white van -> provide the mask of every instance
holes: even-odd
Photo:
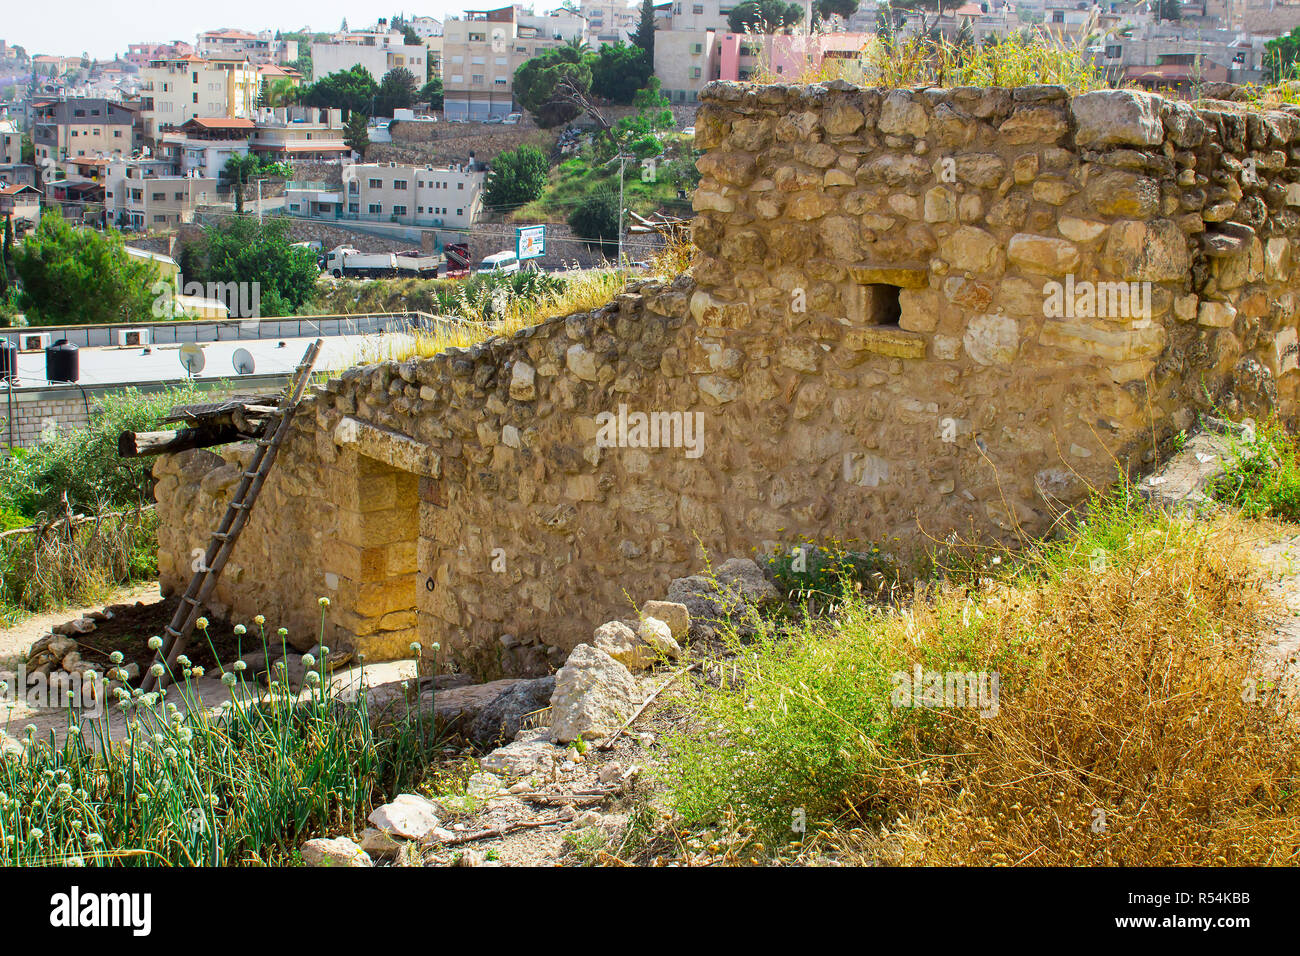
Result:
[[[481,275],[495,273],[517,273],[521,267],[514,252],[504,251],[485,257],[476,272]]]

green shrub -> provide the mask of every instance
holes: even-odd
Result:
[[[131,388],[104,396],[92,410],[92,423],[85,428],[60,430],[33,448],[15,451],[0,464],[0,506],[33,518],[41,514],[54,517],[63,515],[65,498],[72,511],[109,510],[148,503],[152,496],[152,458],[120,459],[117,454],[118,437],[123,431],[153,429],[174,405],[198,402],[201,393],[188,385],[147,393]]]
[[[1254,518],[1268,517],[1300,522],[1300,451],[1295,438],[1287,434],[1279,423],[1267,422],[1248,430],[1241,439],[1234,441],[1232,457],[1223,473],[1211,483],[1210,492],[1213,497],[1241,511],[1244,516]]]

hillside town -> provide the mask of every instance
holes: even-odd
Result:
[[[1144,928],[1247,932],[1283,913],[1273,873],[1300,860],[1300,0],[586,0],[388,13],[363,5],[180,7],[100,22],[84,0],[53,18],[23,10],[0,18],[0,576],[0,887],[49,931],[109,929],[191,945],[195,893],[293,867],[324,900],[337,896],[340,868],[420,871],[445,868],[856,869],[882,911],[925,926],[937,898],[1016,912],[1010,932],[1104,936]],[[373,945],[375,923],[341,912],[325,914],[331,943]],[[260,939],[301,942],[302,928],[273,907],[246,917]]]

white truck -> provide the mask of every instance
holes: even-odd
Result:
[[[351,246],[341,245],[331,250],[325,260],[324,269],[336,278],[357,277],[436,276],[439,266],[443,260],[443,256],[426,256],[417,250],[397,253],[363,253]]]

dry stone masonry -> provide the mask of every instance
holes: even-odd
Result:
[[[669,282],[634,282],[609,305],[428,359],[353,368],[306,402],[218,594],[221,611],[285,621],[302,645],[315,643],[324,594],[326,638],[378,656],[404,654],[410,640],[441,647],[435,666],[488,675],[545,673],[605,621],[638,619],[631,602],[666,596],[669,582],[721,560],[812,539],[856,539],[900,554],[956,532],[1006,540],[1045,530],[1060,507],[1150,461],[1154,445],[1212,406],[1231,416],[1296,415],[1297,308],[1292,247],[1300,230],[1300,109],[1253,113],[1237,103],[1206,101],[1194,106],[1128,90],[1069,95],[1058,87],[898,90],[712,83],[695,120],[703,179],[695,196],[697,257],[690,273]],[[159,462],[160,570],[165,590],[178,589],[226,502],[248,449],[235,446]]]

